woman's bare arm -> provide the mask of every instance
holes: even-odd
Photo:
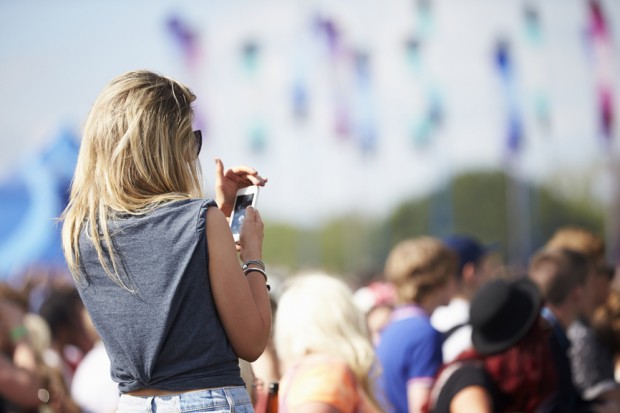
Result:
[[[232,234],[224,214],[218,208],[208,208],[206,229],[209,258],[209,270],[211,286],[216,307],[224,328],[234,350],[239,357],[251,362],[257,359],[265,349],[271,329],[271,309],[265,280],[262,274],[257,272],[250,272],[245,276],[240,266]],[[262,244],[257,244],[257,237],[262,242],[262,222],[253,209],[249,208],[246,214],[243,232],[248,231],[248,235],[252,235],[245,253],[242,245],[242,258],[246,260],[251,259],[262,259]]]
[[[468,386],[459,391],[453,398],[450,404],[450,413],[469,413],[473,412],[480,413],[492,413],[492,405],[491,400],[486,389],[480,386]]]

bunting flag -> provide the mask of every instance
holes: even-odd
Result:
[[[317,30],[315,21],[311,20],[307,24],[301,25],[294,33],[294,45],[291,62],[292,66],[291,72],[291,79],[289,82],[289,99],[291,115],[298,125],[304,125],[310,115],[311,105],[310,99],[312,90],[309,86],[314,70],[314,66],[316,63],[316,49],[315,33]]]
[[[434,136],[443,123],[444,114],[443,105],[439,92],[435,89],[429,88],[426,92],[426,107],[421,113],[421,117],[414,120],[412,129],[413,143],[417,149],[426,149],[432,144]]]
[[[528,74],[532,77],[531,96],[530,102],[533,108],[534,116],[539,126],[547,133],[551,125],[550,116],[550,101],[545,87],[546,79],[546,65],[544,61],[545,58],[543,33],[540,15],[537,8],[531,4],[525,4],[523,11],[523,20],[526,43],[530,49],[529,57],[532,62],[532,67]]]
[[[180,50],[186,66],[194,71],[199,63],[200,45],[198,33],[185,21],[179,15],[172,15],[167,20],[166,25],[171,38],[179,50]]]
[[[414,115],[411,121],[409,134],[412,138],[413,146],[418,149],[426,149],[431,143],[433,131],[433,126],[428,117],[424,113],[421,117]],[[405,43],[405,53],[406,63],[415,79],[423,77],[423,70],[421,54],[421,45],[422,41],[417,37],[411,36]]]
[[[615,110],[614,93],[614,77],[615,71],[612,38],[604,11],[599,1],[595,0],[588,0],[587,37],[588,43],[593,62],[595,75],[595,87],[599,135],[603,143],[606,157],[606,165],[608,180],[607,189],[609,200],[606,211],[605,226],[607,249],[607,256],[614,265],[620,265],[620,192],[618,182],[618,173],[620,166],[616,155],[612,149],[613,140],[615,132],[615,123],[614,114]]]
[[[260,50],[259,46],[257,42],[253,40],[247,40],[242,46],[241,51],[242,65],[246,73],[250,76],[256,76],[258,71],[260,55]]]
[[[340,31],[336,24],[332,19],[318,15],[317,15],[314,20],[315,31],[323,40],[331,57],[335,60],[342,53],[341,35]]]
[[[334,133],[339,137],[343,139],[349,137],[352,128],[349,109],[345,98],[335,99],[334,108],[333,129]]]
[[[516,77],[512,63],[510,53],[509,44],[503,40],[499,40],[496,45],[495,54],[495,65],[502,84],[504,96],[508,110],[507,116],[506,137],[506,148],[509,155],[513,155],[519,152],[523,144],[524,136],[523,125],[519,107]]]
[[[494,59],[495,67],[499,76],[507,110],[506,116],[505,147],[507,158],[507,174],[508,178],[506,196],[508,239],[508,262],[516,268],[524,268],[528,255],[531,251],[530,208],[529,187],[520,178],[517,160],[517,156],[522,148],[524,141],[524,131],[519,102],[518,87],[517,79],[512,60],[509,43],[503,39],[499,39],[496,44],[494,52]]]
[[[342,31],[333,19],[318,14],[314,19],[314,32],[323,46],[326,52],[329,69],[329,74],[331,83],[333,116],[332,114],[332,123],[333,133],[339,138],[345,140],[349,138],[354,128],[353,124],[350,102],[346,87],[350,73],[350,54],[344,44],[342,37]]]
[[[200,33],[190,25],[187,20],[176,14],[171,14],[166,21],[166,31],[168,36],[179,53],[184,67],[192,80],[192,86],[197,88],[203,77],[202,45]],[[207,105],[205,95],[196,90],[195,91],[199,97],[193,104],[194,108],[194,128],[202,130],[202,139],[208,138],[209,132],[209,126],[207,114]]]
[[[410,37],[405,43],[405,47],[406,59],[411,71],[418,74],[421,70],[420,44],[420,40],[415,37]]]
[[[434,20],[432,10],[432,4],[431,0],[417,0],[416,3],[417,29],[418,35],[425,39],[430,36],[434,26]]]
[[[542,38],[540,19],[538,11],[532,4],[526,4],[523,9],[523,13],[526,35],[530,43],[537,44],[541,42]]]
[[[434,18],[432,8],[432,2],[428,0],[416,0],[415,5],[415,12],[414,32],[405,42],[405,58],[413,78],[417,85],[417,93],[422,102],[422,109],[415,110],[410,125],[410,134],[413,145],[416,149],[425,149],[429,147],[443,124],[445,116],[443,101],[439,87],[431,77],[423,59],[423,53],[432,43],[432,37],[434,29]]]
[[[255,153],[263,153],[266,149],[267,129],[261,120],[255,120],[253,123],[249,132],[249,142],[251,151]]]
[[[26,160],[0,183],[0,251],[0,278],[6,279],[18,276],[31,267],[40,266],[67,269],[61,247],[60,226],[57,220],[68,203],[69,189],[77,158],[79,148],[77,138],[71,130],[66,129],[59,134],[50,146]]]
[[[345,42],[345,37],[343,31],[332,18],[321,15],[316,15],[313,20],[313,31],[324,52],[332,96],[332,129],[335,136],[343,141],[347,141],[353,144],[363,155],[370,155],[375,152],[378,144],[378,132],[376,116],[375,99],[370,53],[360,48],[355,48]]]
[[[361,152],[365,155],[371,155],[375,153],[377,146],[378,132],[376,123],[376,111],[374,105],[374,98],[370,62],[370,57],[366,52],[357,51],[354,55],[355,91],[355,135],[356,141]]]
[[[606,143],[610,144],[614,134],[614,101],[613,90],[614,86],[613,51],[611,36],[603,10],[598,1],[594,0],[590,0],[588,4],[589,13],[588,32],[593,54],[596,74],[596,85],[597,101],[599,117],[599,128],[600,134]]]
[[[310,108],[308,88],[305,82],[301,78],[301,76],[297,76],[299,77],[293,82],[291,89],[291,102],[292,114],[295,120],[302,122],[308,118],[309,114],[309,106]]]
[[[247,120],[246,133],[247,146],[253,153],[258,154],[264,153],[267,149],[268,134],[266,125],[264,121],[264,97],[261,92],[260,76],[263,64],[263,48],[257,39],[251,38],[244,41],[240,46],[239,54],[241,62],[241,69],[245,76],[245,82],[247,90],[245,102],[248,106],[247,109],[250,114]]]

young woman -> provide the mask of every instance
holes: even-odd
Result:
[[[224,171],[222,161],[216,160],[215,201],[203,198],[198,158],[201,145],[201,134],[192,130],[194,95],[187,87],[173,80],[148,71],[133,71],[120,76],[110,82],[97,99],[87,119],[62,232],[65,255],[81,296],[111,359],[111,373],[121,392],[119,413],[159,407],[172,411],[243,411],[252,409],[239,369],[238,357],[252,362],[263,352],[269,336],[271,317],[262,253],[263,224],[258,211],[248,208],[239,244],[235,245],[226,217],[230,215],[237,189],[251,185],[264,185],[266,180],[250,167],[239,167]],[[240,265],[237,250],[245,266]]]
[[[548,338],[551,328],[539,314],[542,300],[536,286],[526,278],[511,282],[501,279],[493,280],[483,286],[475,295],[470,311],[473,348],[462,353],[452,362],[443,367],[435,381],[425,411],[434,413],[503,412],[536,412],[555,391],[556,379]]]
[[[281,361],[283,376],[279,390],[279,413],[374,413],[382,411],[373,394],[376,358],[363,313],[355,306],[351,290],[341,281],[333,277],[321,274],[310,274],[295,277],[284,291],[279,301],[275,325],[275,345]]]

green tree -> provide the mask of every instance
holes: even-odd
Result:
[[[454,178],[449,185],[431,194],[402,203],[384,221],[361,216],[350,216],[333,219],[315,229],[302,229],[270,222],[266,227],[265,259],[272,263],[289,268],[293,271],[306,267],[317,267],[349,277],[368,277],[372,274],[380,273],[390,249],[401,240],[415,236],[428,235],[440,237],[452,233],[469,234],[478,238],[484,243],[497,243],[500,252],[507,261],[518,261],[523,267],[531,253],[542,245],[560,227],[570,225],[582,226],[599,234],[603,233],[603,213],[601,205],[590,199],[582,197],[571,198],[554,191],[553,185],[539,186],[514,180],[501,171],[477,171],[463,174]],[[521,238],[515,236],[515,231],[519,232]]]

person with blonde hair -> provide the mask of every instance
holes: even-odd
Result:
[[[62,240],[66,259],[81,297],[110,357],[112,378],[118,383],[121,394],[118,409],[119,413],[158,409],[174,412],[196,409],[252,411],[251,402],[240,375],[238,357],[252,362],[263,352],[269,336],[271,317],[265,268],[262,259],[263,224],[258,211],[250,207],[247,211],[239,242],[236,246],[226,218],[230,215],[237,190],[250,185],[264,185],[266,181],[253,168],[242,166],[225,170],[221,161],[216,159],[215,200],[203,199],[198,155],[202,144],[200,132],[192,129],[194,95],[186,86],[174,80],[149,71],[131,71],[114,78],[98,96],[87,119],[72,185],[69,203],[63,214]]]
[[[390,404],[389,410],[396,413],[420,413],[428,399],[434,376],[443,363],[442,347],[443,337],[431,324],[430,318],[437,307],[449,304],[455,289],[455,280],[458,260],[456,254],[444,245],[440,240],[426,236],[403,240],[393,248],[386,261],[384,275],[386,279],[394,285],[397,297],[397,307],[392,313],[390,322],[383,330],[377,350],[377,354],[382,365],[383,373],[381,384]]]
[[[352,292],[344,282],[334,277],[320,273],[293,276],[279,300],[275,323],[274,337],[277,353],[280,358],[283,375],[279,389],[279,413],[301,412],[324,413],[368,413],[382,411],[374,395],[374,381],[376,364],[375,353],[366,324],[364,315],[354,302]]]

